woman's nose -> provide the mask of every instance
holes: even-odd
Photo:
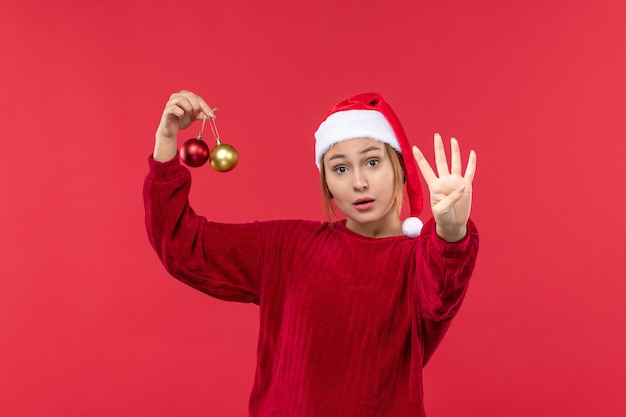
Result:
[[[361,170],[355,170],[354,172],[353,185],[354,189],[360,191],[366,190],[368,188],[368,184],[366,179]]]

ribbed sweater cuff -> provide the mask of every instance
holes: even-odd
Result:
[[[447,242],[439,237],[436,232],[436,225],[433,221],[430,232],[431,240],[433,245],[437,251],[447,258],[454,258],[462,256],[466,256],[467,252],[475,242],[472,241],[478,237],[477,228],[470,218],[467,224],[467,233],[460,241],[454,242]]]
[[[148,161],[150,170],[147,176],[150,180],[158,182],[166,182],[175,179],[179,177],[183,168],[180,163],[178,152],[176,156],[169,161],[165,162],[159,162],[154,160],[152,154],[148,156]]]

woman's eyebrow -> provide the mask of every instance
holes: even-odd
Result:
[[[368,152],[377,150],[380,151],[382,150],[382,148],[375,146],[371,146],[365,149],[360,152],[362,154],[364,154]]]
[[[360,154],[364,154],[373,151],[382,151],[381,147],[374,146],[370,146],[370,147],[364,149],[359,152]],[[346,155],[342,154],[336,154],[330,157],[329,156],[329,161],[331,161],[335,159],[339,159],[346,158]]]
[[[335,159],[347,158],[346,157],[344,154],[336,154],[330,157],[329,158],[329,162]]]

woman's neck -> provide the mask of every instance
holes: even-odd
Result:
[[[347,219],[345,224],[346,228],[360,235],[373,238],[380,238],[403,235],[402,228],[402,223],[399,218],[394,216],[393,218],[387,219],[381,219],[377,222],[365,223],[359,223],[349,218]]]

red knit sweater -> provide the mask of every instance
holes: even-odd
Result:
[[[150,171],[144,183],[146,222],[149,239],[160,259],[172,275],[195,288],[219,299],[255,303],[260,306],[260,323],[256,374],[249,405],[250,417],[423,417],[422,368],[437,347],[463,300],[474,265],[478,247],[478,235],[473,223],[469,222],[467,235],[460,243],[447,243],[437,237],[433,221],[426,222],[419,238],[393,237],[374,239],[352,233],[340,221],[332,225],[313,221],[293,220],[232,224],[215,223],[195,214],[188,204],[191,173],[175,159],[161,164],[149,157]]]

